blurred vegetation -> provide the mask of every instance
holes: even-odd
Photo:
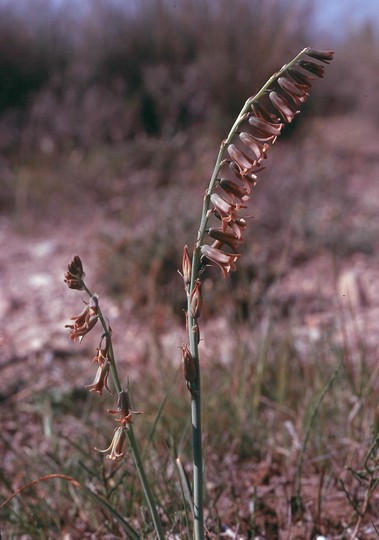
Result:
[[[338,484],[338,479],[343,479],[346,491],[360,503],[365,498],[364,475],[352,477],[355,469],[363,466],[367,451],[378,432],[377,379],[378,368],[372,371],[369,358],[364,349],[353,354],[344,344],[337,345],[327,329],[305,350],[297,329],[289,319],[281,326],[267,314],[261,325],[256,327],[251,320],[246,327],[239,321],[229,322],[227,343],[218,335],[203,367],[204,397],[204,426],[207,466],[207,525],[213,533],[209,538],[221,538],[217,533],[237,526],[241,538],[253,538],[253,532],[259,532],[269,539],[277,538],[278,529],[271,531],[274,525],[282,531],[289,531],[291,515],[289,493],[296,493],[291,481],[299,471],[299,458],[305,454],[301,475],[307,512],[303,518],[314,533],[343,534],[351,517],[355,521],[354,512]],[[75,540],[92,537],[91,532],[104,538],[126,538],[125,533],[109,511],[94,494],[104,500],[147,539],[153,538],[152,528],[130,454],[123,463],[113,463],[94,451],[93,447],[106,448],[114,426],[105,411],[114,401],[107,393],[102,399],[83,390],[82,373],[74,376],[71,388],[45,387],[3,404],[3,429],[0,438],[7,459],[0,468],[2,483],[1,492],[4,499],[13,492],[11,478],[20,486],[48,473],[65,473],[81,483],[81,489],[73,488],[64,481],[52,479],[24,491],[2,510],[0,515],[10,539],[29,533],[31,538],[60,537],[66,533]],[[174,460],[179,454],[186,472],[190,472],[190,426],[188,416],[188,400],[184,399],[181,372],[166,352],[159,334],[155,337],[162,348],[156,359],[146,354],[143,381],[132,383],[132,406],[144,408],[144,414],[135,421],[135,427],[166,531],[185,539],[185,505]],[[337,376],[312,419],[315,404],[336,366],[340,366]],[[77,369],[78,358],[68,358],[64,361],[54,358],[72,375]],[[379,516],[374,505],[366,509],[365,525]],[[23,430],[17,429],[14,418],[15,408],[23,414]],[[91,369],[89,356],[83,363],[86,371]],[[310,431],[306,446],[304,435]],[[286,484],[286,493],[280,490]]]
[[[126,2],[98,0],[85,3],[18,0],[1,2],[0,10],[0,58],[0,206],[22,223],[38,223],[41,217],[68,220],[71,212],[85,216],[88,209],[108,213],[124,233],[103,232],[103,277],[109,292],[117,295],[126,291],[125,274],[141,283],[140,291],[132,291],[136,304],[168,300],[177,312],[175,273],[183,244],[194,241],[187,233],[196,229],[199,207],[219,142],[247,97],[259,89],[269,75],[307,44],[323,48],[334,45],[311,41],[313,3],[287,0],[235,0],[231,11],[229,1],[195,0],[138,0]],[[266,189],[257,192],[253,230],[246,235],[254,234],[254,249],[241,260],[247,282],[258,278],[257,300],[277,274],[283,235],[296,233],[287,264],[292,265],[326,248],[334,253],[370,252],[378,229],[349,231],[352,225],[342,218],[354,203],[341,186],[346,169],[331,154],[319,134],[315,144],[302,129],[304,118],[347,114],[367,118],[378,126],[379,118],[375,101],[378,82],[377,35],[367,26],[346,37],[336,47],[336,59],[322,84],[317,80],[311,97],[299,117],[284,132],[267,173],[260,174]],[[300,134],[289,154],[284,141]],[[241,291],[241,309],[246,309],[244,295]],[[217,289],[211,303],[217,308]],[[244,283],[240,273],[235,281]]]
[[[309,44],[312,27],[312,3],[284,0],[262,2],[258,0],[236,0],[231,11],[228,0],[183,0],[177,5],[170,0],[143,0],[126,2],[98,0],[81,4],[68,0],[57,4],[48,0],[20,0],[16,3],[4,0],[0,5],[0,150],[4,156],[34,155],[36,151],[45,154],[75,149],[86,149],[105,144],[116,144],[135,139],[140,136],[171,137],[179,132],[195,130],[196,136],[205,129],[214,133],[223,132],[239,110],[246,97],[258,90],[263,81],[296,51]],[[318,98],[310,101],[306,111],[317,114],[338,113],[363,109],[373,112],[375,90],[378,82],[377,36],[371,27],[364,27],[337,46],[337,66],[317,92]]]
[[[21,0],[16,3],[10,2],[0,5],[0,31],[2,38],[0,48],[0,113],[0,149],[9,154],[21,148],[25,152],[61,150],[124,141],[140,135],[169,136],[205,122],[218,129],[235,116],[246,98],[295,51],[307,44],[307,29],[311,12],[302,3],[283,0],[265,2],[236,0],[231,11],[228,1],[183,0],[177,6],[170,0],[145,0],[126,3],[100,0],[81,4],[68,1],[55,5],[48,0]]]

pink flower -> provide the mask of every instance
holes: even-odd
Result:
[[[65,325],[65,327],[71,329],[69,336],[71,340],[76,341],[78,338],[80,342],[86,334],[94,327],[98,319],[98,299],[94,294],[91,298],[89,303],[85,307],[79,315],[71,318],[75,322],[72,324]]]
[[[246,205],[235,203],[228,201],[217,193],[212,193],[211,198],[211,202],[214,206],[213,211],[217,212],[220,217],[225,224],[236,218],[240,209],[242,208],[246,208]]]
[[[123,448],[126,437],[126,429],[123,427],[119,427],[114,430],[114,434],[111,442],[108,448],[101,450],[95,448],[95,450],[101,453],[105,453],[110,452],[106,457],[111,460],[116,460],[121,459],[124,455]]]
[[[231,248],[233,252],[237,252],[240,242],[241,244],[242,239],[237,237],[235,231],[231,230],[225,230],[218,228],[210,228],[208,231],[208,235],[212,238],[216,240],[217,245],[213,245],[213,247],[219,247],[223,244],[225,244]]]
[[[122,389],[120,393],[118,394],[117,409],[115,410],[108,409],[108,413],[116,415],[119,413],[120,417],[115,419],[124,427],[128,424],[132,424],[132,414],[142,414],[142,411],[133,411],[130,407],[130,402],[129,395],[127,390]]]
[[[77,254],[73,259],[68,266],[68,270],[64,276],[64,280],[67,284],[68,287],[72,289],[83,290],[84,286],[83,279],[85,275],[80,257]]]
[[[235,263],[240,256],[240,254],[231,254],[223,251],[217,248],[207,245],[201,246],[201,251],[202,255],[219,266],[223,273],[224,277],[226,277],[230,271],[235,271],[236,267]]]
[[[85,388],[92,392],[98,392],[101,396],[105,387],[111,394],[111,391],[107,385],[109,375],[110,363],[111,362],[107,361],[99,366],[97,370],[95,378],[92,384],[84,386]]]

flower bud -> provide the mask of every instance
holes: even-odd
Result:
[[[191,277],[192,265],[188,250],[188,246],[186,245],[185,244],[183,252],[182,265],[182,274],[184,282],[185,288],[189,285],[191,281]]]
[[[194,382],[196,378],[197,372],[195,360],[186,344],[183,344],[181,348],[182,348],[182,364],[184,376],[186,381],[190,383]]]
[[[249,185],[243,185],[239,184],[232,180],[224,178],[219,179],[219,184],[226,193],[239,199],[242,201],[247,201],[249,198],[250,189]]]
[[[111,393],[111,391],[108,386],[108,380],[110,367],[110,363],[108,361],[103,364],[99,365],[93,383],[84,387],[91,392],[96,392],[102,395],[104,388]]]
[[[229,154],[232,159],[237,165],[241,174],[243,175],[253,169],[257,164],[256,160],[251,159],[234,144],[230,144],[227,149]]]
[[[77,254],[73,259],[68,266],[68,270],[64,276],[64,280],[69,288],[79,290],[83,290],[84,286],[83,279],[85,275],[80,257]]]
[[[236,267],[235,263],[240,256],[240,254],[236,253],[230,254],[212,246],[206,245],[201,245],[201,251],[202,255],[206,257],[210,261],[218,265],[222,271],[225,278],[230,271],[235,271]]]
[[[194,319],[198,319],[200,317],[202,304],[202,300],[201,283],[200,279],[197,279],[191,294],[190,301],[190,306],[191,314]]]

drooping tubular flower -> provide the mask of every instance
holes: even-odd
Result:
[[[90,392],[96,392],[100,395],[102,395],[104,388],[111,393],[111,391],[108,386],[108,380],[110,367],[110,363],[111,362],[107,361],[101,365],[99,365],[93,383],[85,386]]]
[[[106,457],[111,460],[115,461],[120,459],[124,457],[124,453],[123,448],[126,438],[126,427],[119,427],[115,428],[112,440],[109,446],[105,449],[101,450],[95,447],[95,450],[101,453],[108,453]]]
[[[236,266],[236,262],[239,256],[238,250],[247,221],[238,214],[245,208],[257,179],[257,174],[264,168],[262,164],[267,156],[267,152],[274,143],[285,125],[291,122],[299,112],[299,107],[309,98],[312,82],[315,78],[324,76],[325,65],[331,62],[335,53],[331,51],[322,51],[307,47],[294,60],[273,75],[266,86],[255,97],[248,100],[228,137],[222,144],[227,155],[219,164],[216,174],[216,182],[209,191],[210,208],[207,213],[209,219],[212,215],[221,222],[219,227],[209,227],[205,231],[212,242],[211,245],[202,242],[200,248],[202,260],[219,265],[225,278]]]
[[[132,419],[132,415],[135,414],[137,415],[142,414],[142,411],[135,411],[131,409],[129,396],[128,389],[123,389],[118,393],[117,406],[116,410],[108,409],[108,413],[115,415],[119,415],[119,417],[115,420],[119,422],[123,428],[128,424],[132,424],[133,423]]]
[[[64,326],[70,330],[69,338],[73,341],[77,340],[81,341],[86,334],[94,327],[98,320],[98,297],[94,294],[90,299],[89,303],[85,305],[81,313],[77,316],[72,317],[73,324],[68,324]]]

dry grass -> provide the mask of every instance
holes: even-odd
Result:
[[[377,523],[375,490],[364,504],[376,478],[377,445],[372,447],[365,471],[365,459],[376,432],[377,384],[369,357],[362,351],[357,365],[353,349],[341,346],[325,330],[314,343],[311,337],[297,337],[298,328],[288,321],[279,324],[268,316],[260,327],[217,320],[205,325],[204,364],[204,425],[207,472],[207,523],[214,539],[227,529],[233,530],[239,539],[258,534],[263,538],[277,538],[279,533],[290,537],[311,538],[318,532],[336,538],[345,533],[347,539],[359,521],[360,538],[373,538],[365,533]],[[50,370],[42,369],[43,358],[23,359],[3,369],[5,381],[11,378],[15,386],[2,395],[3,497],[17,488],[43,475],[60,472],[75,478],[83,487],[78,489],[61,480],[50,480],[33,487],[18,496],[2,510],[3,529],[10,538],[29,533],[34,538],[57,537],[66,531],[70,538],[91,538],[91,532],[110,538],[123,537],[122,529],[103,506],[90,495],[90,490],[105,498],[121,515],[149,537],[150,524],[141,522],[142,499],[131,461],[111,466],[93,451],[93,446],[105,446],[110,434],[109,422],[104,419],[104,409],[112,404],[108,399],[97,400],[80,389],[92,378],[90,358],[73,357],[73,351],[60,359],[57,350],[49,362]],[[167,347],[160,331],[155,337],[155,355],[150,354],[152,344],[146,343],[145,356],[133,370],[132,396],[135,406],[143,408],[145,414],[136,421],[136,430],[147,451],[146,464],[161,505],[166,528],[184,537],[184,506],[173,461],[178,452],[186,468],[190,460],[187,408],[175,362],[167,353],[176,341]],[[304,449],[304,439],[313,405],[334,369],[340,364],[338,375],[319,406],[312,422],[308,444]],[[304,455],[301,479],[303,512],[296,511],[296,478],[300,455]],[[75,370],[79,361],[84,370],[73,385],[59,383]],[[31,379],[31,370],[39,365],[39,381]],[[357,513],[365,505],[361,519]],[[158,420],[153,434],[150,430]]]

